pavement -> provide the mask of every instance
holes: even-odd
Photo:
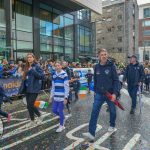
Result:
[[[93,98],[93,92],[86,97],[88,98],[84,100],[80,100],[71,104],[72,116],[67,119],[65,125],[66,129],[61,133],[57,133],[55,132],[59,124],[58,117],[54,116],[52,112],[51,105],[46,109],[39,109],[44,117],[44,121],[41,125],[30,128],[26,128],[25,125],[30,121],[26,107],[22,100],[14,101],[13,104],[5,104],[3,107],[4,110],[11,112],[13,117],[11,122],[7,124],[6,119],[3,118],[4,128],[4,132],[0,140],[0,150],[55,150],[83,150],[88,148],[84,148],[84,140],[82,134],[83,132],[87,132],[88,128],[88,125],[92,108]],[[117,117],[116,124],[117,130],[111,133],[107,131],[109,124],[109,112],[106,112],[106,103],[102,108],[99,118],[97,128],[97,132],[95,142],[88,149],[93,150],[150,150],[150,97],[144,94],[142,97],[143,106],[142,104],[142,112],[140,115],[139,106],[139,102],[137,105],[136,115],[129,115],[131,105],[131,101],[129,97],[126,89],[122,89],[121,93],[121,99],[120,101],[125,109],[125,112],[117,108]],[[67,112],[65,109],[65,113],[67,116]]]

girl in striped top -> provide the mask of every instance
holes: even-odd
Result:
[[[68,103],[67,102],[67,101],[69,93],[69,84],[68,77],[66,72],[62,70],[62,66],[61,63],[57,62],[56,64],[55,62],[55,70],[56,70],[54,74],[53,73],[52,81],[51,98],[53,99],[53,103],[52,107],[53,113],[54,113],[59,116],[60,120],[60,125],[58,129],[57,128],[56,132],[61,132],[65,129],[64,124],[64,112],[63,114],[64,104]]]

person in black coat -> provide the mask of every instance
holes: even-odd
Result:
[[[134,55],[132,55],[130,59],[130,63],[127,67],[124,75],[124,81],[128,80],[127,81],[128,87],[128,92],[131,98],[132,102],[132,104],[130,114],[134,114],[135,113],[137,98],[137,93],[140,85],[141,88],[144,78],[144,69],[142,65],[137,61],[137,57]]]
[[[41,123],[43,119],[41,116],[41,114],[38,110],[34,105],[34,104],[39,93],[42,87],[42,81],[44,77],[44,73],[42,69],[38,63],[36,62],[35,57],[32,53],[28,53],[30,54],[27,54],[27,57],[25,69],[23,76],[23,81],[21,87],[19,91],[20,94],[25,94],[27,103],[27,108],[30,116],[31,122],[26,126],[28,127],[36,125],[36,123]],[[35,121],[35,115],[39,116],[38,117],[37,121]]]
[[[1,106],[3,102],[4,98],[5,97],[12,105],[12,102],[9,97],[5,94],[4,88],[0,85],[0,115],[8,119],[7,120],[9,123],[11,119],[11,114],[9,113],[7,113],[1,110]]]

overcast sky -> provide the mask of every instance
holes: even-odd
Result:
[[[137,0],[139,6],[141,4],[150,3],[150,0]]]

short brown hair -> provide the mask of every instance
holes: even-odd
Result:
[[[98,55],[102,52],[107,52],[107,50],[103,48],[98,50]]]

